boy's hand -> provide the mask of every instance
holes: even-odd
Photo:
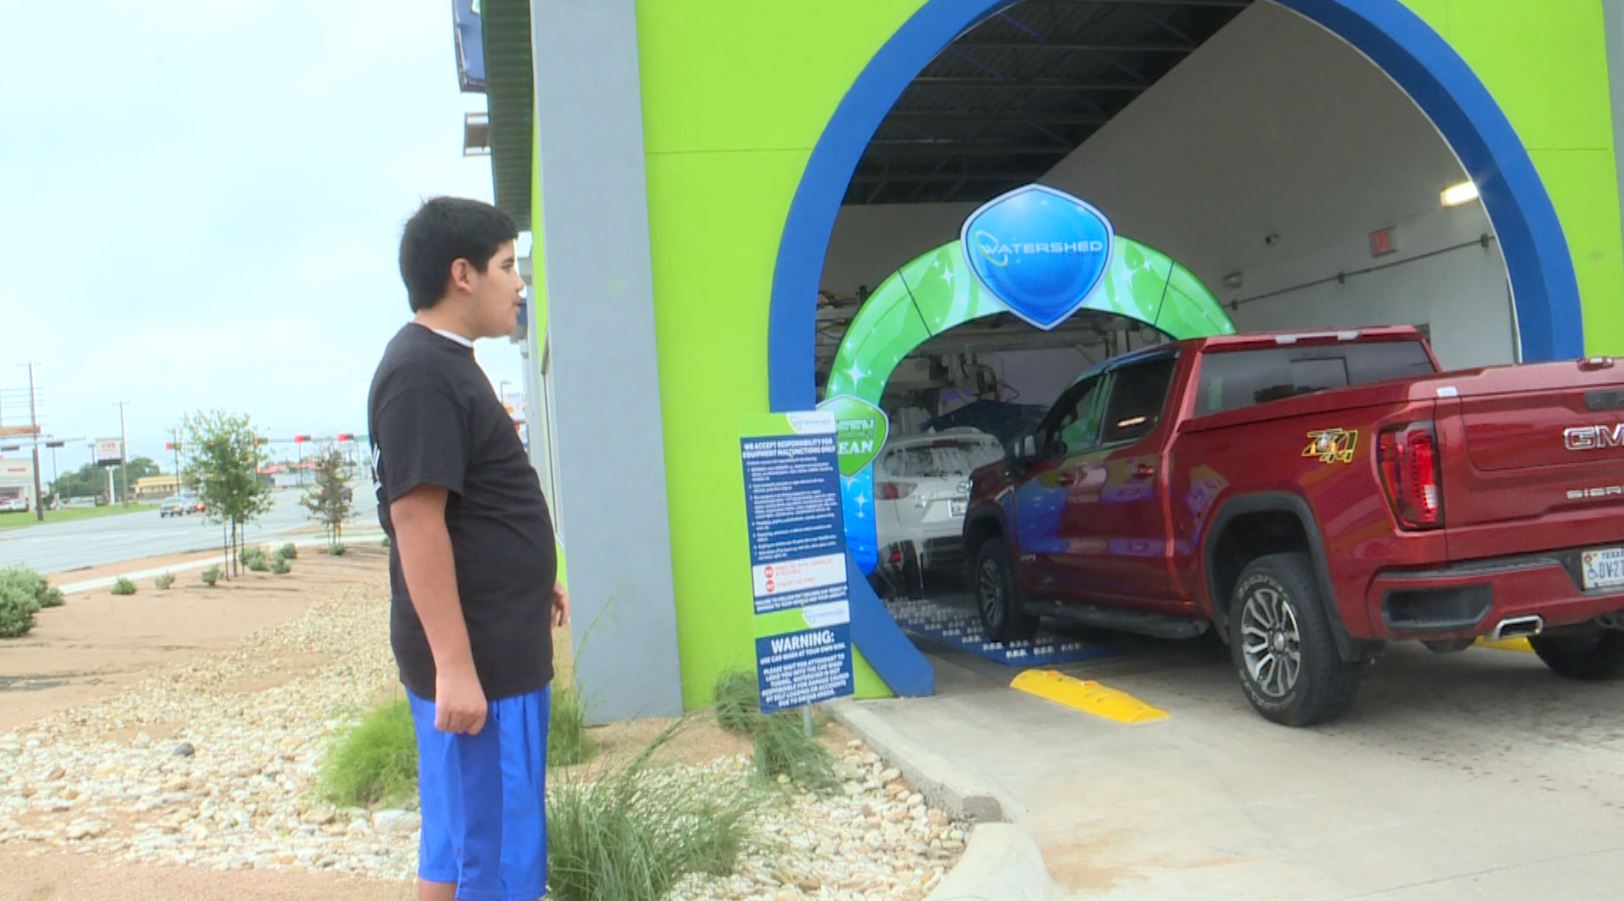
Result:
[[[570,608],[570,600],[567,590],[562,583],[555,583],[552,594],[552,604],[553,624],[555,628],[560,628],[568,623]]]
[[[436,675],[435,728],[439,731],[456,734],[479,735],[487,719],[488,704],[476,672],[471,665],[465,668],[440,669]]]

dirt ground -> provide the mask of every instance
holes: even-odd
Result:
[[[253,573],[211,589],[201,583],[197,570],[179,571],[173,588],[159,592],[148,578],[140,581],[138,594],[119,598],[104,590],[69,595],[67,606],[41,611],[36,629],[24,638],[0,642],[0,732],[62,709],[106,698],[138,680],[183,665],[200,654],[231,649],[247,634],[292,620],[335,587],[356,583],[384,584],[388,553],[381,547],[352,545],[344,557],[330,557],[305,548],[288,576]],[[0,844],[0,900],[113,899],[120,901],[189,901],[193,899],[336,899],[340,901],[405,901],[416,896],[412,883],[355,879],[335,874],[186,869],[126,864],[53,849],[31,858],[28,846]],[[695,715],[684,725],[662,753],[662,759],[691,764],[750,751],[749,742],[721,730],[708,715]],[[585,767],[604,767],[636,754],[672,722],[668,719],[646,719],[590,730],[598,753]],[[65,584],[180,562],[176,559],[134,562],[55,576],[52,582]],[[556,634],[556,667],[562,680],[571,670],[568,629]],[[840,725],[828,722],[820,732],[827,745],[837,749],[852,737]],[[291,674],[312,661],[292,655],[282,663]],[[380,616],[388,602],[380,593]]]
[[[36,628],[25,637],[0,642],[0,731],[55,711],[111,695],[119,689],[196,654],[232,648],[244,635],[297,618],[327,587],[377,580],[386,568],[385,549],[354,547],[343,557],[330,557],[305,549],[289,574],[247,573],[236,580],[210,588],[202,584],[198,571],[178,572],[173,588],[160,592],[149,578],[140,581],[135,596],[114,596],[106,589],[69,595],[66,606],[39,611]],[[98,576],[53,577],[54,584],[66,584]],[[145,562],[125,566],[123,571],[165,564]]]

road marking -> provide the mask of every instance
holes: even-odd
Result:
[[[1081,680],[1050,670],[1028,670],[1018,674],[1011,683],[1011,688],[1099,717],[1126,724],[1146,723],[1168,718],[1170,714],[1119,690],[1108,687],[1092,680]]]

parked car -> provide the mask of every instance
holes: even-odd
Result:
[[[995,638],[1030,636],[1040,615],[1163,637],[1195,636],[1212,627],[1226,643],[1248,700],[1267,719],[1298,727],[1332,719],[1351,705],[1365,664],[1391,640],[1419,640],[1438,653],[1463,650],[1481,638],[1527,637],[1548,668],[1565,677],[1603,679],[1624,675],[1624,369],[1608,358],[1442,373],[1418,330],[1402,327],[1319,334],[1243,335],[1174,343],[1116,359],[1085,374],[1061,397],[1017,457],[977,470],[964,533],[981,622]]]
[[[978,467],[1004,458],[1004,449],[996,437],[969,427],[921,435],[892,438],[874,463],[876,528],[881,582],[905,593],[919,593],[926,571],[963,565],[962,525],[969,499],[970,473]]]
[[[18,497],[10,498],[0,499],[0,512],[26,512],[31,508],[26,498]]]

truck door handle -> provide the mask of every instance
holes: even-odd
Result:
[[[1141,463],[1134,467],[1132,474],[1132,478],[1136,480],[1147,480],[1153,478],[1156,472],[1155,467],[1149,464]]]
[[[1072,471],[1061,472],[1057,477],[1057,484],[1061,486],[1074,486],[1078,480],[1076,473]]]

